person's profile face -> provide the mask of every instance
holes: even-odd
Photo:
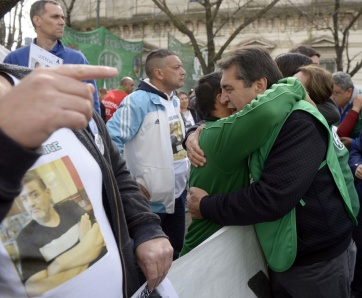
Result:
[[[333,86],[333,92],[331,97],[339,107],[344,107],[349,101],[352,95],[352,89],[350,88],[347,90],[343,90],[339,85],[335,84]]]
[[[317,55],[313,55],[315,56],[310,57],[313,62],[313,64],[320,65],[320,59]]]
[[[162,68],[163,80],[163,84],[168,88],[166,89],[174,90],[179,88],[183,86],[184,84],[184,78],[186,73],[182,66],[182,63],[178,56],[174,55],[170,55],[170,56],[165,57],[165,67]]]
[[[21,192],[19,196],[24,206],[27,211],[35,221],[40,222],[47,222],[50,218],[51,201],[50,194],[50,189],[42,189],[39,184],[36,180],[33,180],[24,184]]]
[[[125,87],[126,93],[128,93],[129,94],[133,92],[134,88],[134,81],[127,81],[126,85],[125,83]]]
[[[228,102],[228,107],[232,109],[236,109],[236,111],[240,111],[255,98],[258,94],[256,91],[254,84],[250,87],[246,87],[244,81],[236,78],[237,65],[233,65],[227,69],[223,70],[223,72],[220,84],[222,89],[222,95],[221,97],[222,103]]]

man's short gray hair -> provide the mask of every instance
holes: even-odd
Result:
[[[339,86],[339,87],[345,91],[346,91],[350,88],[354,89],[354,86],[350,75],[347,73],[339,71],[333,74],[333,80],[334,84]]]
[[[45,7],[45,5],[49,3],[54,5],[58,5],[60,6],[59,2],[55,0],[40,0],[35,2],[31,5],[30,14],[30,18],[34,28],[36,29],[35,25],[33,21],[33,18],[36,14],[36,16],[40,16],[43,14]]]

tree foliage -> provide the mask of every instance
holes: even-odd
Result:
[[[355,56],[350,56],[349,45],[350,39],[349,39],[351,31],[362,14],[362,5],[356,5],[356,1],[333,0],[328,2],[322,1],[317,4],[319,4],[305,11],[304,14],[316,30],[326,30],[330,33],[334,43],[336,70],[348,73],[352,76],[356,74],[362,67],[362,55],[362,51],[359,51]],[[346,63],[343,62],[347,59]]]
[[[206,46],[208,51],[208,61],[205,61],[201,52],[200,47],[194,34],[187,26],[185,18],[172,12],[168,6],[165,0],[152,0],[155,5],[165,14],[177,29],[188,37],[196,55],[199,60],[204,73],[212,72],[216,61],[220,59],[223,53],[237,35],[246,27],[264,15],[277,4],[279,0],[270,1],[270,4],[259,10],[255,11],[250,11],[249,15],[245,18],[243,23],[239,24],[230,35],[225,43],[218,49],[216,49],[214,39],[223,27],[230,23],[239,13],[253,3],[253,0],[246,1],[244,5],[240,5],[234,11],[221,15],[221,6],[224,0],[198,0],[198,4],[202,6],[204,11],[207,42]],[[352,57],[349,53],[349,38],[351,30],[362,14],[362,5],[356,5],[356,1],[331,0],[333,1],[319,1],[312,5],[305,7],[299,13],[305,16],[316,30],[329,30],[334,43],[335,57],[336,67],[337,71],[344,71],[348,73],[352,76],[358,72],[362,67],[361,51]],[[297,7],[300,5],[304,6],[304,1],[299,1],[299,4],[293,1],[289,1],[289,7]],[[217,18],[222,19],[222,22],[214,22]],[[347,59],[346,63],[343,62]]]
[[[362,57],[353,67],[352,64],[356,57],[350,57],[348,47],[350,30],[362,14],[362,5],[359,6],[359,10],[354,11],[350,17],[349,21],[345,24],[343,24],[340,12],[341,12],[341,5],[340,0],[335,0],[334,11],[332,15],[333,21],[333,26],[329,26],[328,28],[331,32],[333,36],[335,45],[334,44],[336,55],[336,63],[338,71],[343,71],[343,52],[346,51],[347,63],[347,67],[345,71],[352,76],[358,72],[362,67]],[[358,53],[360,57],[362,52],[362,51]]]
[[[68,1],[64,0],[61,0],[62,3],[65,9],[66,25],[66,26],[71,27],[72,27],[71,18],[71,14],[74,7],[74,4],[76,0],[72,0]],[[68,2],[70,3],[67,3]]]
[[[205,61],[201,51],[201,47],[198,43],[194,34],[188,27],[184,19],[180,16],[172,13],[165,0],[152,0],[155,5],[163,12],[164,12],[176,28],[182,33],[188,36],[195,53],[195,55],[199,60],[204,74],[214,71],[215,64],[222,56],[225,50],[240,32],[246,27],[261,17],[277,4],[281,0],[274,0],[268,5],[263,8],[256,11],[251,11],[249,16],[244,19],[244,22],[240,23],[233,31],[223,45],[217,50],[215,46],[215,38],[222,28],[228,24],[242,11],[250,4],[256,2],[253,0],[247,1],[246,3],[237,7],[234,11],[223,14],[221,23],[217,23],[216,20],[219,16],[220,12],[220,8],[224,0],[216,0],[212,1],[208,0],[202,0],[196,1],[204,8],[206,33],[207,41],[208,61]]]

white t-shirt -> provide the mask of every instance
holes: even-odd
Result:
[[[50,259],[46,266],[67,252],[70,259],[68,267],[52,277],[56,282],[41,295],[34,295],[34,297],[74,297],[78,298],[101,297],[122,297],[122,268],[119,253],[111,227],[102,204],[102,174],[98,164],[92,156],[70,129],[59,129],[43,145],[44,153],[30,169],[41,177],[45,184],[47,189],[45,193],[50,193],[52,203],[60,218],[60,222],[57,227],[52,228],[39,225],[35,219],[42,214],[38,203],[29,203],[36,201],[40,196],[37,191],[31,190],[25,195],[23,190],[21,197],[16,198],[12,208],[0,225],[0,297],[28,297],[22,278],[22,256],[19,256],[19,233],[25,240],[21,246],[32,253],[36,254],[40,261],[38,263],[44,265],[42,257]],[[70,204],[84,214],[89,214],[89,220],[82,221],[70,212],[60,212]],[[46,268],[30,274],[28,281],[37,278],[41,281],[48,272]],[[66,226],[65,221],[61,219],[64,214],[68,215],[75,224],[67,224],[72,227],[65,227],[65,231],[59,231],[61,226]],[[36,232],[39,228],[49,229],[49,233],[38,233],[28,236],[28,232],[31,225]],[[72,272],[69,279],[61,282],[58,277],[67,272]],[[83,260],[85,256],[90,257],[91,253],[80,253],[88,250],[93,253],[97,251],[97,256],[92,256],[92,260]],[[36,245],[40,243],[39,251],[30,249],[31,245]],[[93,248],[93,243],[98,243],[101,248],[101,252]],[[76,251],[81,243],[85,249]],[[40,289],[39,283],[34,285],[35,289]],[[27,268],[35,269],[33,265]],[[68,268],[72,266],[77,268]]]
[[[195,122],[193,117],[190,111],[191,110],[187,110],[187,113],[183,113],[183,114],[185,121],[185,126],[186,132],[191,126],[195,125]]]
[[[184,128],[182,124],[183,122],[179,110],[175,108],[172,100],[165,100],[164,98],[160,97],[161,102],[164,106],[166,110],[168,118],[170,129],[170,135],[173,153],[174,161],[175,185],[175,198],[180,197],[182,193],[185,189],[187,184],[188,160],[186,156],[186,152],[182,146],[182,142],[184,138]]]

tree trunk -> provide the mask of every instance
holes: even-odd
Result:
[[[18,16],[18,31],[19,29],[18,37],[17,41],[16,48],[17,49],[21,47],[22,47],[22,29],[22,18],[23,8],[24,0],[21,0],[19,4],[20,8],[20,10]]]
[[[20,0],[1,0],[0,3],[0,18],[3,18],[5,14],[9,12]]]
[[[4,45],[5,44],[5,40],[6,30],[4,19],[0,19],[0,44]]]

